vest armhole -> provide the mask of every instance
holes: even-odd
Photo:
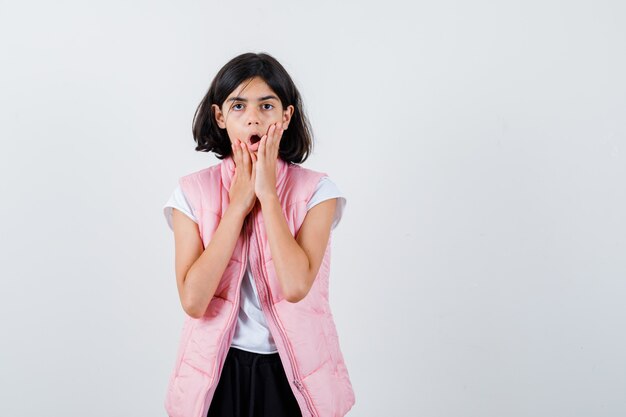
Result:
[[[310,174],[309,175],[313,176],[317,179],[316,180],[313,185],[307,192],[304,200],[307,205],[309,201],[310,201],[318,186],[321,179],[324,177],[328,176],[326,173],[322,172],[313,171],[309,170]]]
[[[199,196],[194,188],[194,184],[192,184],[189,177],[182,177],[178,180],[184,195],[192,210],[192,212],[197,219],[199,219],[198,216],[201,210],[201,204]]]

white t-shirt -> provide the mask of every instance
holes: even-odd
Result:
[[[248,264],[241,287],[241,300],[235,332],[231,345],[244,350],[257,353],[267,354],[278,352],[271,334],[259,301],[255,283]],[[307,211],[319,203],[328,199],[337,198],[337,204],[331,230],[335,228],[341,219],[346,202],[345,198],[334,182],[324,175],[320,180],[307,206]],[[172,209],[176,208],[198,223],[187,200],[184,195],[179,184],[163,208],[168,225],[173,231],[172,216]]]

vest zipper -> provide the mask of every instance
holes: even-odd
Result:
[[[260,282],[262,280],[267,300],[268,308],[277,327],[287,351],[290,364],[289,364],[295,378],[293,382],[301,393],[303,395],[311,416],[317,417],[318,416],[308,392],[300,380],[300,376],[296,366],[293,352],[289,343],[288,342],[279,320],[274,310],[269,287],[266,280],[261,276]],[[261,257],[261,264],[259,270],[262,273],[264,269],[264,259],[260,249],[261,245],[259,241],[258,233],[255,233],[256,238],[257,252]],[[257,223],[255,214],[252,226],[253,230],[257,230],[254,227]],[[256,213],[258,211],[256,205],[254,209]],[[267,271],[265,271],[265,278],[267,278]],[[260,225],[256,228],[260,230]]]

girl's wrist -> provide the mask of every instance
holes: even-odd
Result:
[[[274,204],[276,204],[280,205],[280,202],[276,193],[272,193],[274,194],[269,194],[265,196],[262,196],[258,197],[260,203],[262,208],[265,208]]]
[[[245,208],[237,204],[229,204],[224,214],[224,217],[228,216],[232,216],[236,218],[241,219],[242,223],[248,213],[246,212]]]

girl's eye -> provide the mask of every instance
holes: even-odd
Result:
[[[243,106],[243,103],[237,103],[232,106],[232,109],[236,110],[240,110],[243,108],[237,106]],[[269,106],[269,109],[268,107],[264,107],[265,110],[270,110],[274,108],[274,107],[272,104],[268,103],[264,103],[263,106]]]

